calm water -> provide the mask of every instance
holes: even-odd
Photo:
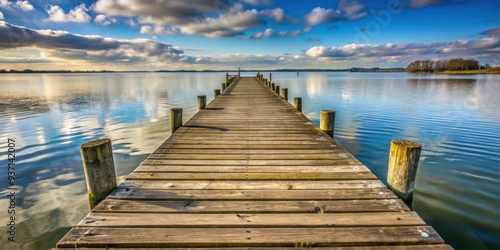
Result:
[[[336,109],[337,113],[335,139],[357,157],[385,182],[389,144],[392,139],[407,139],[420,142],[423,146],[413,206],[426,222],[432,225],[448,243],[457,249],[500,249],[500,113],[500,76],[487,75],[473,76],[426,76],[395,73],[320,73],[273,73],[273,80],[283,87],[289,88],[289,97],[299,96],[303,97],[303,112],[317,124],[320,109]],[[189,119],[197,110],[196,95],[206,94],[210,102],[213,96],[213,89],[219,88],[224,79],[224,73],[119,73],[113,74],[64,74],[0,75],[0,162],[7,166],[7,138],[15,139],[17,152],[16,243],[7,242],[7,226],[0,227],[0,245],[13,249],[50,249],[73,226],[87,214],[86,191],[79,151],[81,143],[104,137],[112,138],[118,175],[121,180],[169,136],[169,108],[184,107],[184,120]],[[8,224],[7,209],[7,167],[0,167],[0,225]]]

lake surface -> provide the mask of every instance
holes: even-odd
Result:
[[[169,110],[173,107],[183,107],[185,122],[197,111],[197,95],[206,95],[209,102],[213,97],[213,90],[220,87],[225,78],[225,73],[105,73],[97,74],[0,74],[0,161],[4,167],[0,168],[0,244],[12,249],[49,249],[88,213],[86,188],[78,146],[88,141],[105,137],[112,139],[117,174],[121,180],[135,168],[169,136]],[[500,249],[500,76],[490,75],[464,76],[430,75],[412,75],[397,73],[302,72],[299,76],[295,73],[275,72],[272,81],[289,89],[290,101],[299,96],[303,98],[303,112],[318,125],[320,109],[333,109],[337,111],[335,139],[385,182],[390,140],[406,139],[420,142],[423,148],[418,172],[413,208],[426,222],[434,227],[447,242],[457,249]],[[16,243],[7,242],[8,202],[7,160],[8,138],[16,141]],[[253,77],[256,72],[241,73]]]

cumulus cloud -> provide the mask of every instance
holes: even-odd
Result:
[[[272,0],[243,0],[243,2],[251,5],[270,5],[272,4]]]
[[[99,14],[94,18],[94,22],[98,24],[105,25],[105,26],[110,24],[112,23],[116,23],[117,21],[117,19],[104,14]]]
[[[162,26],[156,26],[153,28],[152,26],[148,25],[143,25],[142,27],[141,25],[140,33],[143,34],[157,35],[166,34],[170,35],[175,34],[178,32],[174,29],[172,29],[170,28],[166,29]]]
[[[365,11],[366,7],[357,0],[341,0],[339,3],[338,9],[336,10],[319,7],[314,8],[311,12],[304,16],[304,20],[307,25],[312,26],[321,24],[326,23],[330,23],[342,20],[356,21],[368,15],[369,14]]]
[[[0,20],[3,20],[4,18],[4,16],[2,12],[0,12]]]
[[[163,60],[168,61],[187,60],[191,58],[185,56],[181,49],[170,44],[157,42],[145,39],[124,40],[109,38],[98,36],[87,36],[72,34],[66,31],[50,30],[35,30],[20,26],[9,24],[0,20],[0,50],[9,49],[30,48],[41,49],[46,56],[60,59],[85,61],[92,62],[107,62],[122,63],[143,62]]]
[[[184,34],[201,34],[207,37],[228,37],[244,35],[246,30],[263,25],[268,21],[279,22],[293,22],[294,20],[286,15],[282,9],[278,8],[261,10],[251,9],[246,9],[242,2],[237,2],[226,0],[214,0],[210,1],[202,0],[182,1],[154,0],[155,4],[145,4],[144,1],[138,0],[123,1],[117,0],[98,0],[94,6],[94,11],[113,16],[119,16],[136,17],[139,23],[148,25],[153,24],[157,26],[167,26]],[[261,4],[266,3],[266,1],[248,1],[247,4]]]
[[[500,27],[496,28],[494,28],[481,32],[480,35],[494,37],[500,37]]]
[[[30,4],[29,1],[26,0],[26,1],[19,0],[15,2],[11,2],[7,0],[0,0],[0,7],[7,9],[14,8],[20,9],[26,11],[33,11],[34,9],[33,5]]]
[[[88,9],[86,8],[85,4],[80,4],[66,14],[62,8],[56,5],[52,5],[50,6],[48,11],[47,12],[49,16],[49,20],[53,21],[54,22],[73,22],[84,23],[88,22],[92,19],[91,18],[87,13]]]
[[[250,36],[249,39],[260,39],[263,37],[293,37],[298,36],[302,34],[302,31],[298,30],[286,31],[275,31],[272,29],[269,28],[262,32],[259,32]]]
[[[318,58],[331,58],[341,60],[351,59],[352,60],[363,58],[399,57],[408,56],[416,56],[420,57],[425,56],[457,57],[480,55],[489,55],[493,56],[499,53],[500,42],[500,38],[487,38],[476,40],[462,40],[451,42],[447,42],[424,44],[419,43],[397,44],[376,45],[370,44],[350,44],[339,47],[334,47],[316,46],[309,49],[304,53],[308,56]]]

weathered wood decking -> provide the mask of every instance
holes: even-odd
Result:
[[[450,249],[433,229],[383,185],[367,168],[312,123],[309,119],[252,77],[239,79],[171,136],[152,154],[112,193],[58,243],[57,248],[94,247],[175,247],[179,248],[268,247],[340,247],[337,249]]]

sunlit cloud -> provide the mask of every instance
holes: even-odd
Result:
[[[85,4],[80,4],[66,14],[62,8],[56,5],[51,5],[47,13],[49,16],[49,20],[55,22],[70,22],[85,23],[90,21],[91,19],[90,15],[87,14],[88,9],[86,8]],[[103,21],[105,20],[100,20]]]
[[[108,25],[112,23],[116,23],[117,21],[117,19],[104,14],[99,14],[94,18],[94,22],[98,24],[104,25],[104,26]]]
[[[366,7],[358,1],[354,0],[341,0],[337,10],[318,7],[314,8],[311,12],[304,16],[304,20],[305,24],[311,26],[327,23],[337,22],[343,20],[355,21],[367,16],[368,14],[365,10]]]
[[[33,5],[31,5],[29,1],[26,0],[26,1],[19,0],[15,2],[11,2],[7,0],[0,0],[0,6],[1,8],[10,9],[14,8],[16,9],[20,9],[24,11],[33,11],[34,9]]]

